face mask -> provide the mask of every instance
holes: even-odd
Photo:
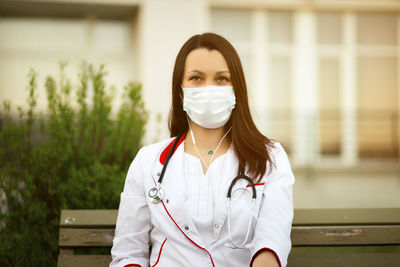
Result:
[[[193,88],[184,88],[183,108],[193,122],[205,128],[213,129],[221,127],[229,120],[232,110],[236,104],[234,92],[232,86],[205,86],[207,87]]]

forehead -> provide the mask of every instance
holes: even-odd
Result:
[[[209,50],[204,48],[200,48],[192,51],[188,54],[185,63],[185,73],[192,70],[197,70],[205,72],[211,72],[215,71],[228,70],[228,67],[226,61],[220,52],[216,50]]]

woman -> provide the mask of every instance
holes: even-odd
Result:
[[[290,234],[293,215],[292,190],[294,179],[288,159],[281,145],[262,135],[257,129],[250,114],[245,80],[239,57],[230,43],[221,36],[210,33],[192,36],[183,46],[176,58],[172,86],[172,105],[169,120],[169,128],[173,138],[142,148],[130,166],[121,199],[112,253],[113,260],[109,266],[272,266],[286,266],[287,258],[291,248]]]

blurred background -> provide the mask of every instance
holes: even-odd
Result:
[[[40,73],[57,75],[59,60],[67,60],[70,66],[66,71],[69,75],[76,75],[79,64],[84,60],[96,64],[105,63],[110,74],[105,79],[117,89],[111,93],[119,96],[123,85],[132,80],[141,83],[144,102],[149,116],[142,144],[148,144],[168,137],[167,121],[170,104],[171,77],[175,58],[181,46],[191,35],[211,31],[226,37],[236,48],[242,60],[247,81],[253,118],[264,134],[281,142],[289,154],[296,177],[294,192],[294,208],[331,208],[400,207],[400,135],[400,93],[400,1],[396,0],[122,0],[1,0],[0,5],[0,101],[9,100],[15,105],[26,106],[27,74],[32,67]],[[37,104],[39,110],[46,111],[46,95],[42,87],[46,77],[38,75],[39,86]],[[115,97],[112,107],[119,106],[119,100]]]

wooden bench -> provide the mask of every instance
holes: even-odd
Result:
[[[384,208],[380,209],[296,209],[292,230],[292,239],[293,247],[288,260],[288,267],[337,266],[391,266],[396,267],[400,266],[400,208]],[[108,266],[111,259],[110,255],[86,255],[92,248],[104,248],[105,252],[109,253],[112,243],[117,215],[117,210],[62,210],[59,239],[60,253],[58,259],[58,267],[75,267]]]

